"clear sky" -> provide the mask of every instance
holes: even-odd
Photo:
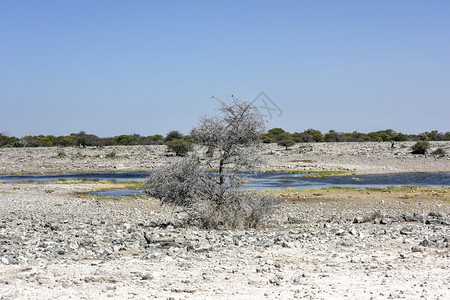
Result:
[[[274,115],[267,123],[268,128],[281,127],[291,132],[309,129],[367,132],[390,128],[406,133],[416,133],[433,130],[450,131],[450,1],[381,0],[373,1],[300,0],[292,1],[82,1],[37,1],[1,0],[0,5],[0,133],[18,136],[43,134],[64,135],[83,130],[103,137],[136,133],[143,135],[164,134],[173,129],[188,133],[201,115],[214,112],[216,105],[211,96],[226,100],[232,95],[251,102],[262,90],[283,111]]]

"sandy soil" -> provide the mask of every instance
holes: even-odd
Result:
[[[75,193],[100,187],[92,184],[0,184],[0,299],[7,299],[227,299],[291,299],[295,298],[318,299],[450,299],[450,192],[446,189],[399,189],[375,191],[316,190],[283,194],[283,206],[267,227],[258,230],[210,231],[182,226],[179,215],[150,199],[100,199],[79,196]],[[388,143],[346,144],[303,144],[287,151],[272,144],[263,149],[270,161],[266,169],[345,169],[361,173],[372,172],[449,171],[449,157],[441,159],[410,155],[407,143],[400,144],[393,150]],[[67,158],[57,158],[58,149],[0,149],[0,173],[149,169],[168,160],[163,146],[141,147],[137,146],[96,149],[66,148]],[[433,148],[442,147],[449,153],[450,143],[432,143]],[[112,159],[101,157],[114,150],[120,158]]]

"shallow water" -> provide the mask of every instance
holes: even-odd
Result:
[[[21,175],[17,175],[0,176],[0,181],[7,183],[46,183],[62,181],[99,181],[122,182],[126,182],[143,181],[148,176],[148,172],[96,172],[94,173],[81,173],[59,174],[39,174]]]
[[[296,188],[296,189],[323,188],[333,186],[360,188],[371,187],[404,186],[405,185],[435,187],[450,186],[450,173],[408,173],[386,174],[360,175],[317,177],[305,177],[306,174],[296,173],[270,172],[265,172],[256,174],[242,173],[249,181],[244,188],[256,190]],[[31,183],[81,180],[92,181],[99,181],[104,180],[116,182],[143,181],[148,176],[148,172],[99,172],[97,173],[56,174],[9,176],[0,176],[0,181],[7,183],[16,183],[20,182]],[[135,196],[143,194],[143,191],[133,190],[109,190],[111,191],[94,192],[98,195],[111,196]]]

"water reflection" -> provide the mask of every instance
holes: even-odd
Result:
[[[450,173],[408,173],[386,174],[359,175],[341,176],[315,177],[308,177],[304,174],[296,173],[269,172],[255,174],[249,173],[242,173],[247,177],[248,181],[244,188],[256,190],[297,188],[295,189],[321,188],[333,186],[352,187],[356,188],[398,186],[408,185],[433,187],[450,186]],[[148,172],[99,172],[95,173],[56,174],[9,176],[0,176],[0,181],[7,183],[31,183],[65,181],[76,181],[80,180],[89,181],[107,181],[120,182],[143,181],[148,176]],[[101,195],[122,196],[129,196],[140,195],[144,192],[133,190],[117,190],[113,191],[103,191]]]

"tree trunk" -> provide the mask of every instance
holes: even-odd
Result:
[[[223,170],[224,162],[222,158],[219,163],[219,183],[220,187],[222,187],[224,183],[224,179]]]

